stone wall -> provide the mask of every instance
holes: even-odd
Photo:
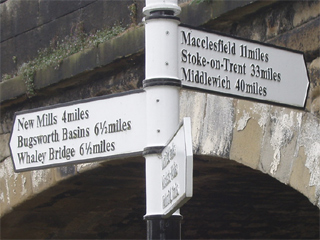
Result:
[[[1,16],[1,74],[10,74],[15,73],[20,65],[36,57],[39,49],[47,48],[62,41],[65,36],[79,34],[79,28],[86,33],[91,33],[118,25],[127,28],[133,24],[141,23],[142,13],[143,1],[128,0],[124,1],[100,1],[94,0],[48,1],[42,0],[38,1],[8,0],[1,4],[0,12]]]
[[[320,3],[316,1],[202,1],[198,4],[182,1],[181,22],[191,25],[219,31],[229,34],[273,44],[304,52],[310,79],[310,86],[306,110],[297,110],[183,90],[181,92],[181,116],[192,116],[194,150],[195,154],[234,160],[250,167],[266,173],[284,183],[288,184],[302,193],[314,204],[319,206],[320,186],[320,138],[320,72],[319,39]],[[70,1],[61,8],[62,1],[22,1],[20,7],[15,6],[18,1],[8,0],[1,4],[1,37],[1,74],[14,72],[18,66],[37,56],[38,50],[49,46],[51,42],[73,33],[74,28],[79,22],[83,22],[83,31],[87,33],[111,26],[120,22],[128,29],[116,38],[79,52],[60,61],[58,65],[50,66],[36,71],[33,80],[35,95],[28,95],[25,79],[20,75],[0,83],[1,98],[0,157],[0,192],[1,215],[11,210],[14,206],[66,178],[95,167],[98,163],[86,164],[19,173],[14,173],[8,145],[14,112],[22,110],[141,88],[144,77],[144,28],[141,24],[143,1]],[[138,13],[132,17],[132,4],[137,4]],[[119,13],[120,6],[123,13],[115,16],[115,12]]]

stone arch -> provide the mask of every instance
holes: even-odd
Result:
[[[233,161],[210,156],[203,156],[195,155],[194,160],[194,197],[181,208],[181,212],[184,218],[182,222],[182,239],[240,239],[260,238],[275,239],[283,238],[294,239],[318,238],[319,234],[318,208],[310,203],[306,198],[290,187],[285,185],[268,175]],[[145,212],[145,193],[144,160],[140,158],[127,159],[104,162],[98,167],[64,180],[25,201],[1,219],[1,237],[5,239],[116,239],[146,239],[146,222],[142,219]]]
[[[304,195],[314,204],[320,206],[320,187],[319,170],[320,160],[319,156],[320,128],[320,120],[309,113],[298,110],[248,101],[222,97],[210,94],[196,92],[187,90],[182,90],[180,98],[180,116],[185,118],[187,116],[191,117],[194,154],[204,156],[219,157],[234,160],[244,165],[268,174],[283,183],[292,187],[300,192]]]

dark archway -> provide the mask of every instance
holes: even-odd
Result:
[[[318,208],[312,205],[306,197],[290,187],[285,185],[268,175],[261,172],[242,165],[233,161],[220,159],[204,159],[196,158],[194,173],[194,196],[181,211],[184,218],[183,232],[186,239],[198,238],[211,239],[319,239],[320,213]],[[192,222],[197,224],[192,226]]]
[[[296,191],[269,176],[229,160],[195,157],[194,164],[194,197],[180,210],[183,216],[182,227],[182,239],[319,239],[319,209],[311,204],[308,199]],[[20,205],[1,219],[1,239],[7,239],[146,239],[146,224],[143,218],[145,211],[145,180],[144,159],[130,159],[103,163],[102,167],[84,173],[64,181]]]

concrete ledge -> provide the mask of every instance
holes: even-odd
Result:
[[[98,68],[103,68],[122,58],[130,56],[143,51],[144,47],[144,27],[135,27],[128,30],[121,35],[104,43],[98,45],[98,47],[84,50],[65,59],[57,66],[51,66],[36,72],[34,80],[34,86],[36,91],[39,91],[45,88],[59,83],[66,82],[84,73],[92,71]],[[21,100],[26,99],[25,95],[27,90],[22,76],[17,77],[0,83],[1,101],[1,105],[5,106],[9,104],[8,101],[23,97]]]
[[[22,76],[18,76],[16,77],[11,79],[0,83],[0,103],[1,103],[7,100],[16,98],[25,94],[27,89],[24,81]]]
[[[70,84],[66,84],[66,82],[88,72],[104,68],[119,59],[133,55],[144,50],[144,26],[131,28],[121,35],[104,43],[100,44],[97,48],[86,49],[65,59],[57,66],[51,66],[36,72],[34,82],[34,86],[36,93],[41,95],[42,89],[62,83],[62,88],[79,81],[70,81]],[[183,3],[181,6],[183,9],[181,16],[181,22],[195,26],[203,26],[211,20],[218,18],[222,15],[222,21],[224,14],[231,12],[235,13],[237,9],[241,8],[246,10],[238,12],[238,14],[231,14],[232,19],[242,17],[255,11],[258,9],[274,3],[275,1],[262,2],[246,0],[247,1],[229,1],[227,2],[217,1],[210,3],[205,2],[198,4]],[[2,107],[6,107],[14,103],[20,102],[26,100],[26,93],[27,89],[21,76],[0,83],[0,102]]]

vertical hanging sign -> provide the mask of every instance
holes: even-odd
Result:
[[[161,201],[164,217],[168,217],[178,209],[192,197],[193,193],[193,159],[191,131],[191,123],[190,118],[184,118],[183,121],[178,130],[169,142],[160,155],[162,163],[161,166],[162,181],[161,188],[161,193],[162,201]]]

